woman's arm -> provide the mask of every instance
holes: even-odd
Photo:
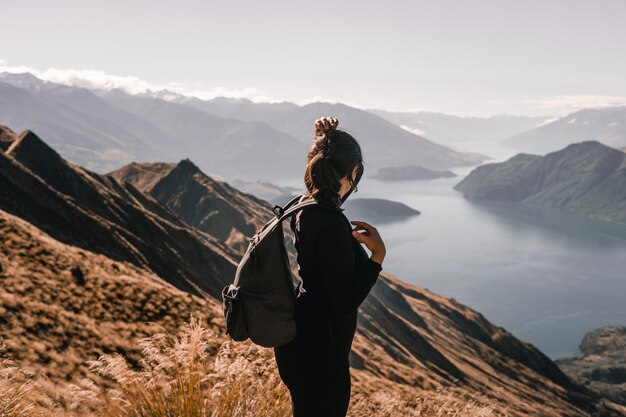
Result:
[[[360,268],[356,264],[351,229],[341,217],[333,215],[327,225],[319,232],[315,244],[320,258],[322,275],[322,281],[330,303],[332,316],[340,321],[355,312],[367,296],[375,283],[382,268],[381,264],[369,258]]]

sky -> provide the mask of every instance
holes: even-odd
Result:
[[[557,116],[583,107],[626,104],[626,0],[458,0],[314,1],[162,1],[156,0],[58,1],[0,0],[0,71],[26,70],[58,82],[107,87],[117,86],[134,91],[164,88],[204,98],[219,96],[244,97],[257,101],[289,101],[301,104],[318,100],[343,102],[357,107],[404,111],[425,110],[462,115],[486,116],[500,113]]]

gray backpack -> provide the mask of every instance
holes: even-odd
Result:
[[[273,211],[276,216],[265,224],[250,240],[249,245],[238,266],[233,283],[222,289],[223,308],[227,332],[234,341],[243,341],[249,338],[256,344],[265,347],[277,347],[294,339],[296,335],[295,310],[295,299],[303,292],[301,279],[292,273],[284,240],[283,221],[305,207],[318,204],[313,198],[300,202],[301,193],[282,207],[275,205]]]

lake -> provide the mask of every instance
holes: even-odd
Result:
[[[626,325],[626,226],[592,219],[551,208],[519,204],[470,202],[452,187],[471,171],[472,167],[453,170],[460,177],[423,181],[383,182],[363,177],[357,193],[353,193],[350,198],[383,198],[402,202],[423,213],[415,217],[385,221],[353,218],[346,212],[350,220],[365,220],[376,226],[385,242],[387,253],[383,266],[384,270],[409,283],[455,299],[482,313],[490,322],[503,327],[519,338],[532,343],[553,359],[578,354],[578,345],[587,331],[606,325]],[[500,160],[511,155],[497,148],[491,155]],[[300,186],[292,181],[280,185]]]

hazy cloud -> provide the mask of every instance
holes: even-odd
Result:
[[[160,88],[158,86],[153,86],[137,77],[131,76],[120,76],[106,73],[100,70],[76,70],[72,69],[64,70],[54,68],[50,68],[40,73],[38,76],[47,81],[91,89],[95,89],[110,90],[119,88],[131,94],[136,94],[145,93],[151,90]]]
[[[585,108],[609,107],[626,105],[626,97],[616,96],[586,95],[572,95],[570,96],[565,96],[547,97],[531,100],[527,100],[526,102],[540,109],[547,109],[568,108],[574,110],[579,110]]]
[[[262,90],[252,87],[247,87],[236,89],[232,89],[220,86],[208,88],[188,88],[190,87],[175,85],[177,86],[168,87],[167,89],[189,97],[196,97],[203,100],[209,100],[216,97],[243,98],[249,99],[255,102],[278,102],[284,100],[279,100]]]
[[[43,80],[66,85],[92,89],[108,90],[120,89],[130,94],[141,94],[160,93],[159,97],[166,99],[173,98],[178,94],[189,97],[195,97],[205,100],[209,100],[216,97],[245,98],[257,102],[274,102],[283,101],[273,97],[266,92],[253,87],[235,88],[235,89],[219,86],[210,87],[190,86],[180,83],[152,84],[135,76],[128,75],[124,76],[107,73],[101,70],[82,70],[49,68],[45,70],[39,70],[25,66],[4,66],[4,61],[0,60],[0,72],[19,73],[29,73]]]
[[[626,105],[626,97],[620,96],[586,95],[560,95],[562,96],[542,97],[531,99],[516,101],[499,100],[489,102],[492,104],[527,104],[536,109],[557,111],[563,114],[569,113],[586,108],[596,108],[620,106]]]
[[[50,68],[41,70],[25,66],[12,66],[6,65],[6,61],[0,59],[0,72],[19,73],[29,73],[45,81],[91,89],[99,89],[103,90],[120,89],[130,94],[153,94],[166,100],[173,99],[178,95],[208,100],[218,97],[224,97],[240,99],[248,99],[254,102],[274,103],[285,101],[274,96],[263,90],[254,87],[232,88],[220,86],[207,86],[199,84],[190,85],[173,82],[162,84],[153,84],[135,76],[110,74],[100,70],[83,70]],[[497,100],[488,102],[492,104],[523,104],[538,110],[547,111],[564,115],[585,108],[592,108],[618,106],[626,105],[626,97],[620,96],[586,95],[560,95],[521,100]],[[357,103],[315,95],[295,102],[299,105],[304,105],[315,102],[340,103],[363,110],[369,109]],[[422,108],[412,108],[399,111],[414,113],[429,110]],[[479,117],[471,114],[454,114],[460,117]]]
[[[447,111],[437,111],[432,109],[424,108],[386,108],[378,106],[368,107],[367,110],[375,110],[393,112],[397,113],[418,114],[422,113],[435,114],[443,114],[457,117],[462,118],[487,118],[496,116],[498,115],[485,115],[469,113],[462,113]]]

